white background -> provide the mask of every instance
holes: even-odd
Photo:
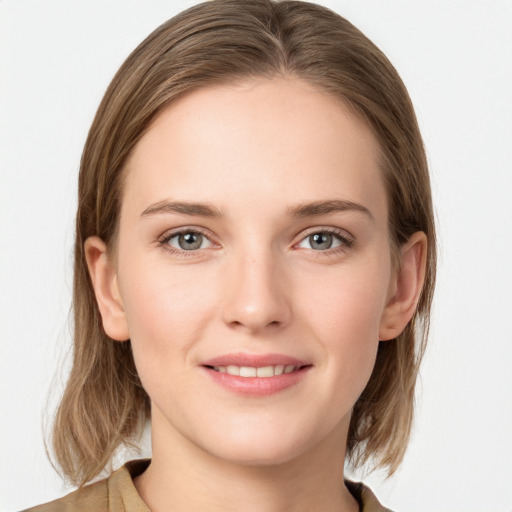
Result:
[[[390,58],[402,76],[415,103],[430,159],[440,238],[440,268],[431,340],[422,374],[418,414],[412,442],[400,472],[387,482],[378,473],[366,478],[382,502],[397,511],[512,511],[512,0],[440,0],[425,2],[407,0],[333,0],[324,2],[363,30]],[[0,339],[1,401],[0,504],[4,512],[51,500],[67,492],[45,457],[42,426],[52,418],[45,405],[55,403],[66,375],[70,339],[67,321],[72,280],[70,271],[77,170],[86,133],[106,86],[125,57],[148,33],[172,15],[196,2],[151,0],[1,0],[0,5],[1,110],[0,141]]]

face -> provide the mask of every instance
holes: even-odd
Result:
[[[255,79],[241,84],[197,90],[172,104],[157,119],[138,144],[127,165],[115,268],[111,285],[117,324],[102,310],[106,331],[116,339],[131,338],[138,373],[151,400],[154,438],[171,444],[176,438],[221,459],[250,464],[274,464],[287,461],[327,443],[344,445],[352,408],[371,375],[387,309],[396,288],[390,253],[387,200],[379,165],[379,145],[370,131],[342,102],[297,79]]]

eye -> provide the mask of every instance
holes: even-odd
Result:
[[[324,230],[320,230],[310,234],[301,241],[298,245],[298,247],[318,251],[326,251],[330,249],[335,249],[342,246],[349,247],[353,244],[352,240],[336,231]]]
[[[190,230],[180,232],[167,235],[164,239],[160,241],[160,245],[165,245],[178,251],[193,251],[212,247],[212,242],[203,234],[197,231]]]

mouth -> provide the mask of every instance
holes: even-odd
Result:
[[[204,362],[201,366],[204,370],[215,383],[230,391],[240,395],[259,397],[271,395],[296,386],[306,378],[306,376],[313,367],[311,363],[287,356],[278,354],[252,355],[240,353],[221,356]]]

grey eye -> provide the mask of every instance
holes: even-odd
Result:
[[[319,250],[326,250],[331,248],[333,244],[333,235],[329,233],[316,233],[308,236],[309,243],[312,249]]]
[[[189,232],[184,232],[175,234],[168,240],[168,244],[172,247],[185,251],[191,251],[204,248],[210,246],[211,244],[207,238],[200,233],[191,231],[187,231]]]
[[[335,233],[331,233],[327,231],[318,231],[311,234],[303,239],[298,246],[302,248],[318,251],[324,251],[344,245],[348,247],[352,244],[344,237]]]
[[[197,249],[201,246],[203,237],[201,234],[195,233],[186,233],[178,235],[178,243],[181,249],[188,250],[192,250]]]

